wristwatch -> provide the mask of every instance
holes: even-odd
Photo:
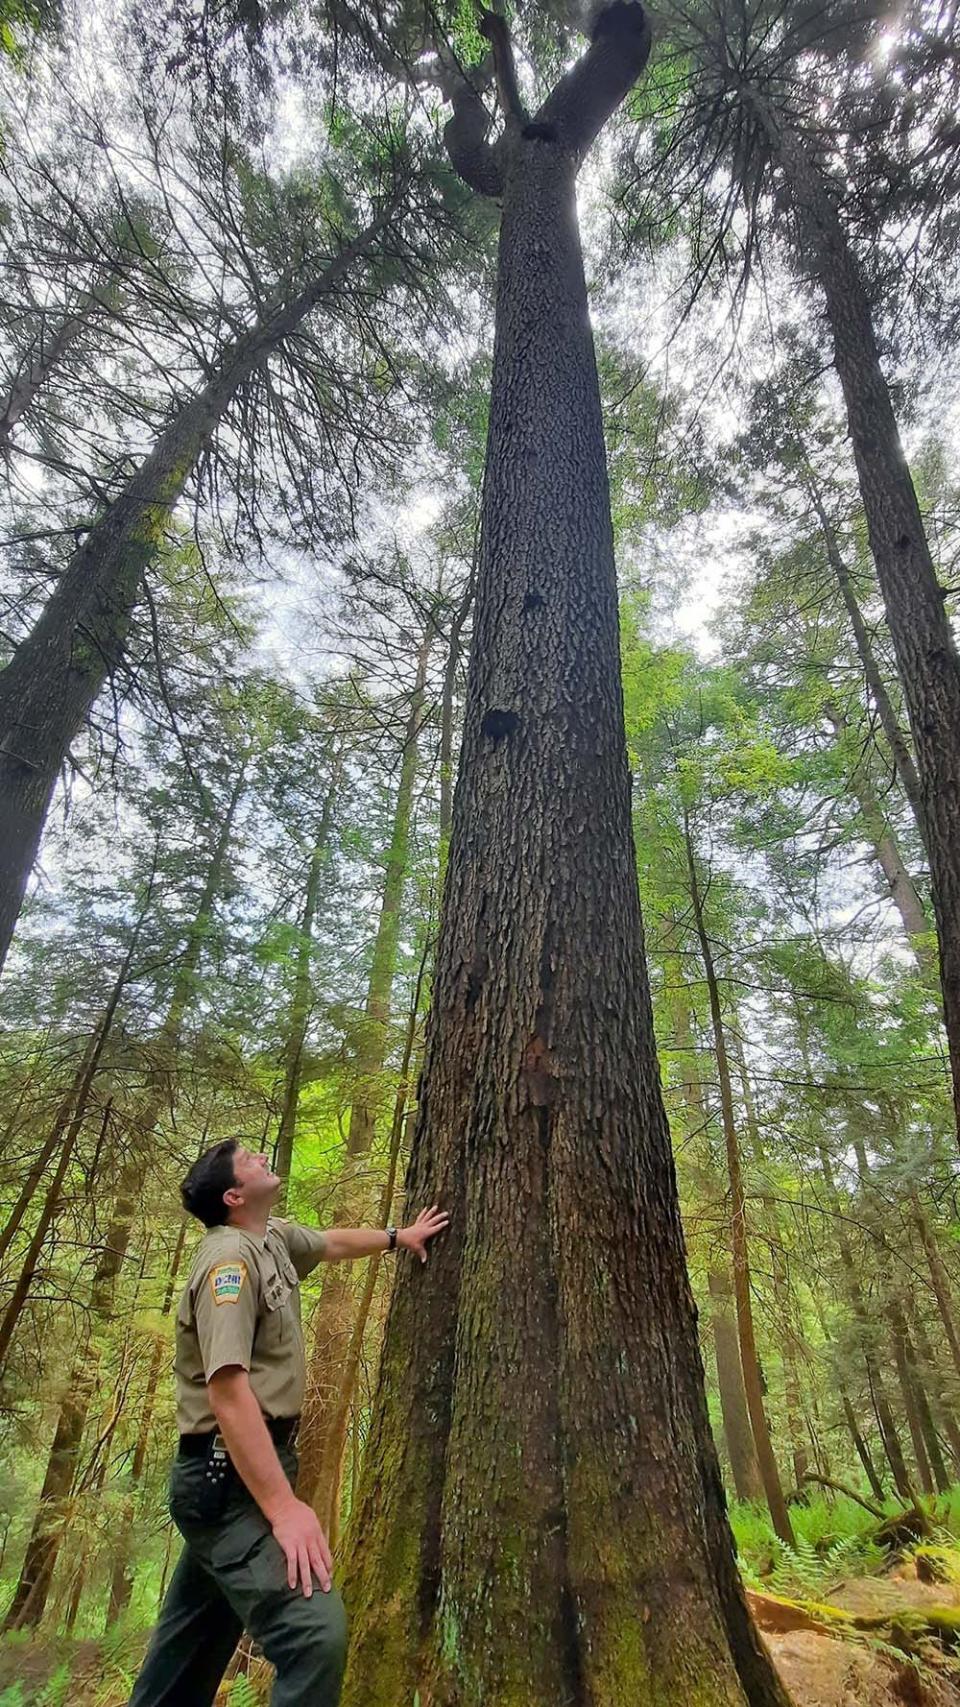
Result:
[[[394,1226],[388,1226],[386,1230],[389,1242],[388,1249],[389,1252],[395,1252],[397,1248],[397,1228]]]

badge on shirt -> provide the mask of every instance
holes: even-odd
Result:
[[[210,1271],[209,1278],[215,1304],[220,1305],[237,1302],[246,1277],[246,1266],[244,1262],[238,1261],[233,1263],[221,1264]]]

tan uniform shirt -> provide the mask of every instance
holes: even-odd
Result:
[[[285,1220],[271,1219],[263,1238],[227,1225],[209,1229],[202,1241],[177,1313],[175,1365],[178,1432],[187,1434],[216,1428],[205,1385],[220,1368],[237,1365],[248,1371],[252,1389],[266,1418],[296,1417],[302,1408],[306,1371],[300,1312],[299,1281],[311,1272],[324,1255],[324,1233]]]

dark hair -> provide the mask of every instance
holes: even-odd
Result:
[[[228,1218],[228,1208],[224,1201],[224,1193],[236,1184],[233,1158],[239,1142],[232,1138],[221,1141],[206,1152],[193,1164],[181,1185],[181,1194],[184,1208],[209,1228],[225,1224]]]

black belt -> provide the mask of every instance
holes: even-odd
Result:
[[[179,1435],[179,1454],[184,1457],[205,1457],[209,1451],[218,1431],[214,1430],[200,1433],[188,1433]],[[283,1447],[292,1445],[295,1440],[300,1420],[299,1416],[290,1418],[264,1419],[268,1430],[276,1446]]]

